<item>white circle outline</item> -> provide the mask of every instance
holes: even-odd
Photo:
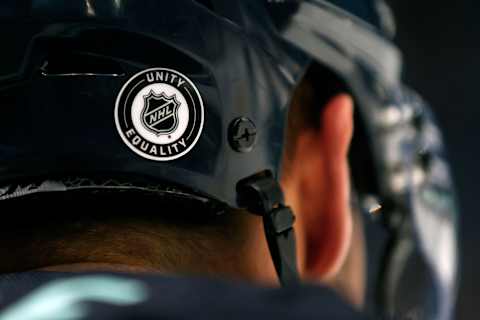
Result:
[[[150,68],[137,73],[133,76],[125,83],[117,96],[114,112],[115,123],[116,125],[117,131],[125,144],[133,151],[138,155],[142,157],[150,160],[162,162],[171,161],[182,157],[191,151],[198,141],[200,137],[203,130],[204,122],[204,107],[203,100],[197,88],[190,79],[183,74],[175,70],[166,68]],[[123,95],[126,88],[135,79],[140,75],[146,73],[153,71],[165,71],[173,73],[179,75],[185,79],[187,83],[189,83],[194,90],[198,97],[200,102],[200,124],[198,132],[195,138],[191,144],[185,150],[178,154],[173,156],[160,158],[143,153],[133,146],[130,142],[125,136],[119,122],[118,113],[120,99]]]

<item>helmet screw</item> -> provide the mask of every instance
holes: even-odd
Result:
[[[233,150],[243,153],[247,153],[252,151],[257,139],[257,131],[255,126],[253,122],[249,119],[245,117],[240,117],[233,120],[230,125],[228,131],[228,139],[231,146]]]

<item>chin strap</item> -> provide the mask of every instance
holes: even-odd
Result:
[[[300,283],[297,267],[296,245],[294,229],[295,216],[290,208],[284,205],[284,198],[283,193],[279,184],[270,174],[261,174],[241,180],[237,185],[237,189],[240,205],[244,207],[254,214],[261,215],[263,219],[266,237],[271,255],[280,281],[283,286]]]

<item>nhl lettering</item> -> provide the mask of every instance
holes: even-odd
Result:
[[[145,106],[142,112],[142,122],[146,128],[156,134],[169,133],[175,130],[178,126],[178,114],[177,110],[180,105],[176,98],[176,94],[170,97],[163,92],[157,95],[152,89],[149,94],[143,98]]]

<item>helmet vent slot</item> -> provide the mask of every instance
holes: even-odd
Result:
[[[124,75],[124,72],[121,67],[120,64],[112,60],[94,54],[78,53],[56,53],[49,56],[47,58],[44,62],[41,68],[41,74],[45,76],[54,77],[83,76],[88,76],[119,77]]]

